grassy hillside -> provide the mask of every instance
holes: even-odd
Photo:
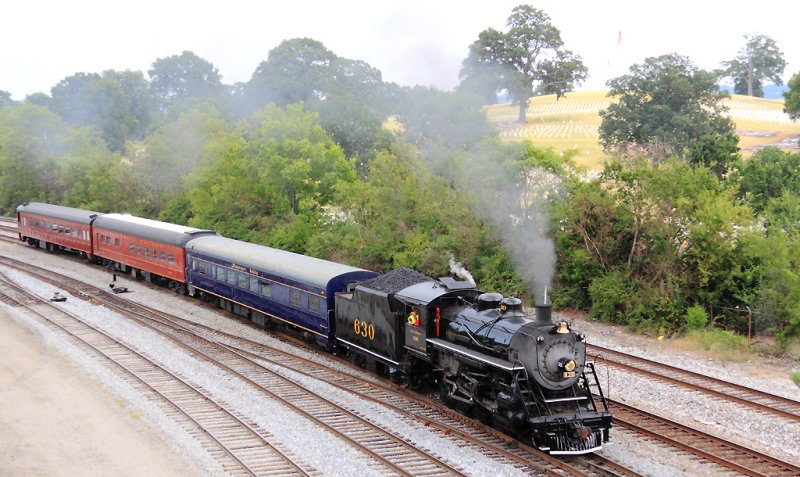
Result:
[[[598,142],[598,128],[601,122],[598,112],[610,105],[605,91],[590,92],[573,92],[557,101],[554,95],[531,98],[526,125],[517,123],[518,107],[508,104],[494,105],[487,108],[488,118],[498,126],[501,138],[509,140],[529,139],[542,146],[551,146],[558,151],[577,149],[576,162],[591,167],[598,167],[606,157]],[[733,95],[727,102],[730,116],[734,120],[743,153],[746,157],[759,148],[769,145],[776,145],[785,149],[797,151],[796,144],[800,134],[800,123],[793,123],[783,111],[783,100],[767,100],[738,95]]]

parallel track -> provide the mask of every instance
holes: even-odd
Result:
[[[707,394],[767,413],[791,420],[800,422],[800,402],[790,399],[725,381],[715,378],[635,356],[592,344],[586,352],[595,355],[600,355],[609,365],[630,371],[661,381],[687,388]]]
[[[610,406],[616,424],[690,453],[711,462],[745,475],[759,477],[800,476],[800,467],[780,460],[740,445],[719,438],[698,430],[685,426],[655,415],[612,400]]]
[[[178,421],[192,435],[197,438],[226,471],[232,475],[266,475],[276,471],[284,475],[314,476],[318,472],[270,441],[269,434],[245,418],[238,416],[221,402],[201,388],[192,384],[186,379],[165,369],[153,359],[125,344],[75,315],[44,300],[16,285],[0,272],[0,299],[13,306],[24,307],[48,328],[78,344],[99,362],[109,367],[124,380],[156,403],[165,413]]]
[[[370,380],[335,371],[314,361],[271,347],[228,334],[142,306],[90,286],[23,263],[12,264],[8,259],[0,258],[3,263],[15,266],[44,280],[52,282],[78,296],[100,302],[141,322],[145,322],[171,338],[192,348],[194,353],[203,353],[208,360],[221,361],[217,365],[229,370],[236,369],[239,376],[267,393],[280,392],[281,386],[294,386],[294,390],[285,391],[294,395],[310,393],[307,389],[299,389],[290,379],[290,373],[301,374],[350,392],[365,400],[375,402],[396,412],[408,419],[421,422],[431,430],[461,440],[460,447],[465,445],[484,453],[494,459],[532,471],[558,475],[600,476],[619,475],[639,475],[597,455],[582,456],[567,463],[542,453],[494,430],[476,423],[429,400],[389,384],[378,384]],[[458,469],[449,469],[449,475],[457,475]],[[301,408],[312,408],[313,404],[302,404]],[[206,340],[201,346],[198,341]],[[436,469],[430,469],[435,475]]]

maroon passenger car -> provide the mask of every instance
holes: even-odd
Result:
[[[128,214],[102,214],[93,222],[93,254],[107,262],[126,272],[133,271],[136,275],[149,281],[167,281],[170,287],[180,291],[185,290],[186,276],[185,244],[192,238],[205,235],[216,235],[216,232],[172,224],[128,215]]]
[[[50,251],[61,249],[78,252],[83,256],[90,256],[92,252],[91,241],[91,229],[93,220],[102,214],[98,212],[37,202],[28,202],[17,207],[18,232],[20,240],[27,242],[32,245],[45,248]]]

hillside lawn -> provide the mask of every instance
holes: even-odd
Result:
[[[594,169],[599,168],[608,156],[603,152],[598,140],[598,129],[601,121],[598,113],[610,104],[606,90],[586,92],[572,92],[557,101],[554,94],[530,99],[526,125],[517,123],[518,106],[507,103],[487,107],[487,116],[498,128],[499,136],[506,140],[530,140],[539,146],[550,147],[557,151],[578,150],[574,160],[580,165]],[[783,100],[768,100],[733,94],[726,102],[740,139],[739,144],[744,157],[748,157],[758,149],[768,145],[774,145],[788,151],[798,152],[797,141],[800,137],[800,122],[793,122],[783,111]]]

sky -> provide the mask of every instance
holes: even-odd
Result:
[[[471,43],[487,28],[507,31],[506,22],[513,8],[525,2],[546,12],[560,32],[566,47],[582,57],[590,76],[578,90],[604,89],[608,79],[627,73],[630,66],[646,58],[674,52],[688,57],[700,68],[716,69],[722,61],[733,59],[745,43],[744,35],[763,34],[776,41],[787,62],[783,82],[800,71],[800,35],[796,27],[800,2],[779,0],[761,4],[704,0],[637,1],[609,0],[472,1],[432,0],[367,1],[357,0],[320,1],[294,0],[279,3],[265,0],[159,0],[116,1],[112,0],[19,0],[3,4],[0,32],[0,90],[8,91],[18,101],[35,92],[48,93],[57,82],[77,72],[100,73],[105,70],[139,70],[146,73],[156,59],[191,51],[217,66],[225,84],[248,81],[260,62],[267,60],[269,51],[286,39],[305,37],[318,40],[339,57],[365,61],[382,72],[383,80],[404,85],[423,85],[448,90],[458,84],[458,71]]]

